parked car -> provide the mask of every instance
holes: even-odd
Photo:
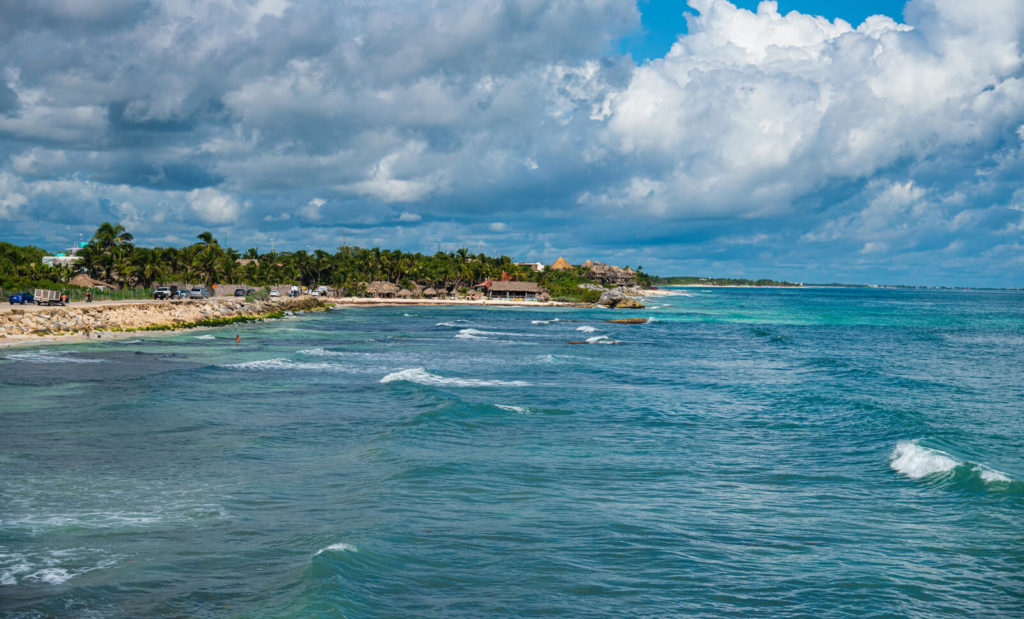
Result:
[[[248,294],[246,289],[244,288],[237,288],[234,292],[234,296],[237,297],[243,297],[247,295]]]
[[[160,286],[154,292],[154,299],[165,299],[178,298],[178,290],[176,286]]]
[[[177,298],[182,299],[187,299],[189,296],[189,291],[186,289],[179,289],[177,294]]]
[[[9,303],[13,305],[14,304],[19,304],[34,303],[35,299],[31,293],[25,292],[20,292],[9,297]]]
[[[280,297],[280,293],[278,289],[274,288],[270,290],[269,295],[271,297]]]
[[[209,290],[204,287],[195,287],[190,290],[188,295],[190,299],[200,299],[209,298],[210,294]]]

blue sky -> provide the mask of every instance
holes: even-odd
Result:
[[[1024,286],[1024,57],[1024,4],[1018,0],[889,2],[586,0],[375,0],[106,0],[29,3],[0,0],[0,238],[59,250],[108,220],[122,223],[146,245],[183,245],[204,229],[236,248],[333,249],[344,242],[419,251],[462,247],[549,263],[559,256],[642,266],[653,273],[780,278],[793,281]]]
[[[683,12],[693,11],[676,0],[639,0],[637,7],[641,14],[641,27],[620,41],[620,50],[630,54],[639,62],[662,57],[666,54],[679,35],[687,33]],[[837,18],[843,19],[852,24],[860,24],[871,15],[886,15],[898,21],[902,21],[903,0],[864,0],[860,1],[834,0],[780,0],[777,9],[782,15],[794,11],[807,14],[823,16],[833,20]],[[737,7],[755,11],[760,0],[743,0],[732,3]]]

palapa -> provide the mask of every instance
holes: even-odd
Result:
[[[92,278],[85,274],[79,274],[68,280],[70,285],[85,287],[105,287],[117,290],[120,288],[116,283],[109,283]]]
[[[379,298],[385,298],[394,297],[400,289],[398,286],[392,283],[383,281],[374,281],[366,286],[366,293]]]
[[[432,298],[438,296],[438,292],[432,287],[428,287],[422,291],[422,296]]]
[[[572,268],[572,265],[562,257],[559,257],[549,268],[553,270],[567,270]]]
[[[405,289],[401,289],[394,295],[398,298],[408,299],[412,298],[413,294],[411,290]]]

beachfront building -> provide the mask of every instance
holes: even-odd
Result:
[[[509,281],[496,281],[488,280],[476,286],[477,289],[482,291],[488,299],[509,299],[538,300],[542,295],[546,295],[546,291],[538,284],[533,282]]]
[[[89,244],[83,242],[77,247],[68,248],[65,252],[56,253],[54,256],[43,256],[41,261],[43,265],[52,266],[70,266],[75,264],[81,260],[81,257],[77,255],[81,249]]]
[[[547,266],[540,262],[515,262],[514,264],[517,266],[524,267],[528,268],[535,272],[543,272]]]
[[[365,291],[368,296],[376,298],[394,298],[401,288],[393,283],[382,281],[375,281],[365,286]]]

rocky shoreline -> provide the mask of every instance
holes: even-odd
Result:
[[[125,303],[91,306],[86,304],[28,312],[16,309],[0,314],[0,340],[8,338],[23,338],[27,336],[52,336],[110,332],[150,331],[224,325],[239,321],[278,317],[287,312],[305,312],[329,309],[333,304],[314,297],[249,300],[239,298],[216,299],[203,301],[170,301],[158,303]]]

